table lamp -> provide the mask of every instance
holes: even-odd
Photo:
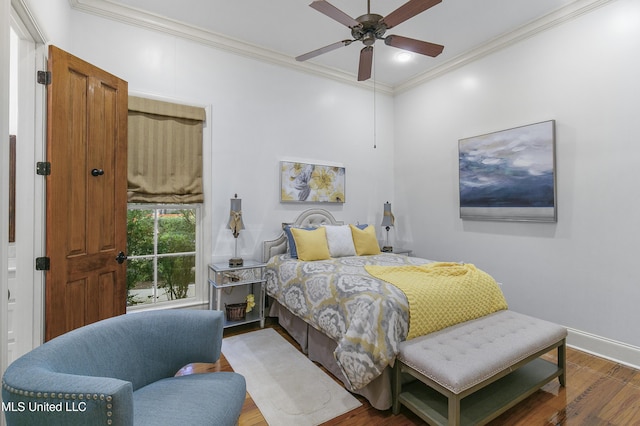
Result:
[[[394,226],[395,219],[392,213],[391,208],[391,204],[388,202],[384,203],[383,218],[381,226],[385,227],[387,233],[386,236],[386,240],[385,244],[382,249],[383,252],[392,252],[393,250],[392,246],[389,245],[389,231],[392,226]]]
[[[239,257],[237,252],[238,244],[238,238],[240,230],[244,229],[244,225],[242,220],[241,199],[237,199],[237,193],[234,198],[230,199],[230,214],[229,221],[227,227],[229,229],[231,229],[235,240],[235,245],[234,254],[233,258],[229,259],[229,266],[232,267],[243,266],[243,259]]]

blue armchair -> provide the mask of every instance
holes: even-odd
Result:
[[[197,362],[216,362],[220,356],[223,326],[223,313],[219,311],[177,310],[166,310],[128,314],[104,320],[72,331],[43,344],[13,362],[4,373],[2,380],[3,408],[8,425],[196,425],[236,425],[246,396],[245,378],[237,373],[219,372],[175,377],[175,373],[186,364]]]

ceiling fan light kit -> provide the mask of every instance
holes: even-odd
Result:
[[[443,0],[410,0],[385,17],[370,12],[370,0],[367,0],[367,13],[355,19],[324,0],[315,0],[309,5],[314,9],[350,28],[353,40],[343,40],[296,57],[296,61],[305,61],[312,58],[350,44],[355,41],[360,41],[366,46],[361,50],[358,73],[358,82],[370,79],[373,60],[373,46],[376,40],[383,40],[386,45],[428,56],[434,57],[442,53],[444,46],[397,35],[384,36],[387,30],[440,3]]]
[[[414,58],[412,52],[406,51],[400,51],[394,55],[396,61],[401,63],[405,63],[410,61]]]

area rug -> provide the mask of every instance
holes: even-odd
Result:
[[[287,426],[318,425],[347,412],[361,405],[359,401],[288,342],[273,329],[268,328],[226,338],[222,341],[222,352],[235,372],[242,374],[246,380],[248,392],[270,426]]]

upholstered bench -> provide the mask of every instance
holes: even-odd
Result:
[[[483,424],[493,419],[558,376],[561,385],[565,386],[566,364],[566,329],[558,325],[511,311],[506,310],[453,326],[400,344],[393,375],[393,413],[398,415],[401,403],[430,424],[445,425]],[[557,364],[540,357],[557,347]],[[403,373],[407,373],[417,379],[403,384]]]

